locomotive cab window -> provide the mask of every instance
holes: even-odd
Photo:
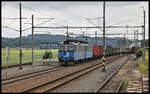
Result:
[[[73,50],[73,46],[67,46],[67,50]]]

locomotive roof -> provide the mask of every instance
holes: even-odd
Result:
[[[68,44],[72,42],[77,43],[83,43],[88,44],[88,42],[79,40],[73,40],[67,39],[69,40],[65,40],[64,43],[64,44]]]

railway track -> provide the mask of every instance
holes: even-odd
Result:
[[[127,61],[128,62],[130,58],[130,56],[125,62],[116,69],[117,70],[113,72],[103,83],[99,86],[98,87],[95,91],[95,93],[102,92],[109,92],[112,91],[110,92],[117,93],[118,93],[120,89],[123,82],[124,78],[127,74],[129,70],[124,71],[122,74],[122,79],[121,77],[119,84],[117,80],[117,84],[114,80],[113,82],[113,78],[116,79],[114,78],[117,73],[118,71],[119,73],[119,71],[124,65],[124,63],[125,65]],[[112,90],[109,91],[109,89],[110,89]],[[119,75],[118,79],[120,77]],[[110,88],[108,87],[112,87]]]
[[[45,83],[43,83],[34,87],[23,91],[24,92],[50,92],[56,89],[57,88],[58,88],[63,85],[64,85],[69,82],[78,78],[95,70],[101,67],[103,65],[101,64],[96,64],[92,66],[90,66],[88,67],[74,72],[63,76],[54,80],[49,81]],[[121,58],[122,56],[119,57],[117,56],[112,58],[108,60],[107,59],[107,64],[111,62]]]
[[[41,75],[31,77],[25,78],[21,80],[21,79],[14,82],[11,82],[6,84],[2,84],[2,92],[23,92],[28,89],[31,89],[33,87],[39,86],[40,84],[45,83],[51,80],[51,81],[63,76],[65,75],[63,74],[68,74],[76,71],[84,69],[90,66],[95,66],[100,64],[99,62],[101,61],[97,60],[96,61],[92,62],[94,61],[90,61],[89,63],[85,63],[80,65],[68,67],[63,68],[65,69],[54,71],[56,72],[51,72],[45,73]],[[120,58],[124,56],[116,55],[118,56],[114,56],[106,58],[106,61],[109,61],[114,59],[120,57]]]
[[[47,73],[53,72],[61,69],[64,69],[66,67],[55,67],[57,68],[52,68],[44,70],[33,72],[21,75],[16,76],[3,79],[2,80],[2,84],[1,82],[2,85],[9,84],[15,82],[19,81],[17,80],[22,80],[26,79],[37,76]]]
[[[57,68],[52,68],[39,71],[29,73],[16,76],[10,77],[5,78],[1,80],[3,82],[1,83],[2,85],[9,84],[15,82],[19,81],[17,80],[22,80],[26,79],[37,76],[48,73],[56,71],[62,69],[66,68],[64,67],[55,67]],[[118,56],[113,56],[111,57],[110,58],[110,59],[116,57]]]

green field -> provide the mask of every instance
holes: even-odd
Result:
[[[19,54],[20,52],[18,48],[18,50],[16,49],[10,48],[9,57],[9,59],[6,63],[5,56],[5,51],[6,50],[2,49],[2,53],[1,57],[2,65],[1,63],[2,66],[11,65],[19,64],[19,59],[20,61]],[[22,63],[27,63],[32,61],[32,50],[30,49],[23,49],[22,51],[23,55],[22,59]],[[34,61],[41,61],[42,59],[42,57],[46,50],[47,51],[51,51],[47,49],[43,49],[41,50],[34,50]],[[58,56],[58,49],[51,49],[52,54],[52,58],[57,58]]]

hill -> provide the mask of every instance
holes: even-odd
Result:
[[[59,44],[59,43],[64,41],[65,39],[66,41],[66,36],[62,35],[58,35],[42,34],[35,34],[34,37],[34,43],[35,47],[38,47],[39,43],[55,43]],[[11,48],[19,47],[19,37],[17,38],[8,38],[2,37],[2,48],[7,47],[7,46]],[[89,42],[87,43],[93,44],[91,45],[96,44],[102,45],[103,39],[102,41],[102,37],[97,37],[97,44],[95,38],[93,37],[88,37],[84,38],[79,36],[75,37],[68,37],[71,39],[81,40],[85,40]],[[28,35],[27,37],[23,36],[22,39],[22,46],[25,48],[31,48],[32,46],[32,35]],[[118,38],[106,38],[106,45],[120,45],[118,44],[120,40],[119,38]],[[123,42],[121,43],[124,43],[124,40],[122,40]]]

